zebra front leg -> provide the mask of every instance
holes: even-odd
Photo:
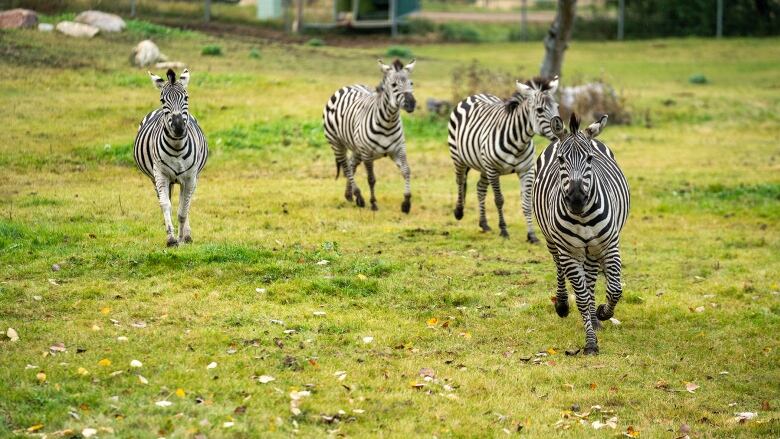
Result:
[[[568,293],[566,289],[565,277],[565,273],[560,261],[558,250],[548,242],[548,248],[553,258],[556,267],[557,285],[555,300],[555,309],[557,314],[562,318],[567,317],[569,313]]]
[[[189,212],[193,195],[197,184],[197,180],[195,177],[188,180],[183,181],[181,186],[178,212],[179,228],[179,243],[192,243],[190,224],[189,223]]]
[[[521,185],[522,199],[522,208],[527,228],[527,241],[533,244],[535,244],[539,242],[534,230],[532,204],[532,196],[533,184],[535,177],[535,166],[532,167],[519,175]]]
[[[411,172],[407,160],[405,149],[405,144],[393,159],[399,169],[404,179],[404,200],[401,206],[401,211],[406,214],[410,213],[411,205],[411,193],[410,182]]]
[[[500,235],[504,238],[509,238],[503,212],[504,199],[500,187],[500,175],[495,172],[490,172],[487,176],[493,190],[495,204],[498,212]]]
[[[171,247],[176,246],[178,242],[174,235],[173,224],[171,218],[171,204],[170,195],[171,183],[169,179],[156,170],[154,171],[155,181],[155,185],[160,205],[164,218],[167,237],[166,246]]]
[[[354,195],[356,204],[359,207],[365,207],[365,202],[359,189],[355,181],[355,173],[361,161],[353,154],[348,161],[345,170],[345,174],[347,177],[347,191]],[[352,201],[350,196],[347,200]]]
[[[480,179],[477,184],[477,192],[479,208],[479,226],[483,232],[488,232],[492,230],[488,223],[486,216],[486,212],[485,201],[487,193],[488,187],[488,180],[485,174],[481,174]]]
[[[622,295],[621,274],[622,267],[621,258],[617,246],[605,257],[604,266],[604,270],[607,283],[607,303],[598,306],[596,314],[597,318],[602,321],[607,320],[613,317],[615,308]]]
[[[592,317],[590,311],[590,305],[591,299],[590,294],[587,290],[586,278],[582,263],[567,255],[561,254],[560,259],[561,263],[565,270],[566,276],[573,287],[575,295],[575,301],[582,318],[585,332],[585,342],[584,355],[594,355],[599,353],[598,344],[595,330],[592,324]]]
[[[348,164],[347,151],[345,147],[337,143],[333,140],[329,139],[335,159],[337,171],[336,178],[337,180],[341,170],[343,169],[346,180],[345,199],[349,202],[353,201],[352,187],[349,178],[347,177],[348,171],[347,172]]]
[[[468,167],[455,165],[455,169],[456,179],[456,183],[458,190],[458,197],[454,213],[456,220],[460,220],[463,218],[464,210],[465,199],[467,180]]]
[[[369,160],[364,162],[366,168],[367,174],[368,183],[370,188],[370,196],[371,210],[376,211],[378,210],[378,208],[376,200],[374,186],[375,188],[376,179],[373,166],[373,161]]]
[[[591,318],[592,324],[595,330],[598,330],[602,329],[602,325],[598,318],[597,319],[595,292],[595,286],[597,279],[599,267],[599,262],[586,257],[586,259],[583,265],[586,283],[586,289],[589,295],[589,311]]]

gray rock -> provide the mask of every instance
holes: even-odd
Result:
[[[161,53],[157,45],[152,40],[143,40],[136,45],[133,50],[130,57],[131,64],[140,67],[144,67],[152,65],[158,62],[167,61],[167,57]]]
[[[76,22],[93,26],[105,32],[121,32],[127,27],[123,19],[117,15],[94,10],[89,10],[81,13],[75,18]]]
[[[19,8],[0,12],[0,29],[10,29],[35,28],[38,24],[38,18],[36,13],[31,10]]]
[[[64,21],[56,24],[56,30],[66,35],[74,37],[85,38],[91,38],[98,34],[100,30],[99,28],[85,24],[68,21]]]

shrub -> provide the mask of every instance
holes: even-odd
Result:
[[[701,74],[695,74],[691,76],[690,76],[688,80],[690,84],[704,84],[708,83],[708,81],[705,75]]]
[[[443,40],[453,42],[479,42],[482,40],[482,36],[475,26],[469,24],[457,23],[446,23],[441,26],[440,32]]]
[[[321,39],[317,38],[313,38],[308,40],[305,44],[308,46],[314,47],[318,47],[325,46],[325,42]]]
[[[261,52],[256,48],[252,48],[249,53],[249,57],[253,59],[260,59],[261,57]]]
[[[218,56],[222,55],[222,51],[220,46],[216,45],[207,45],[202,48],[201,54],[207,56]]]
[[[423,19],[410,19],[399,28],[400,31],[405,34],[418,35],[423,35],[434,32],[437,30],[436,24],[429,20]]]
[[[401,46],[391,46],[386,50],[385,54],[388,56],[402,58],[413,58],[413,53],[409,48]]]
[[[585,126],[596,120],[603,114],[608,114],[610,124],[630,124],[632,119],[629,111],[627,110],[624,97],[620,96],[613,87],[602,79],[598,79],[591,81],[559,88],[559,110],[562,120],[568,120],[572,112],[576,113]]]
[[[516,89],[515,82],[518,78],[516,73],[492,69],[484,67],[475,60],[468,64],[462,64],[456,67],[452,73],[452,102],[456,103],[471,95],[479,93],[490,93],[502,97],[507,98],[513,94]],[[517,68],[519,72],[523,68]]]

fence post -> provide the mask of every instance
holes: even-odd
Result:
[[[618,21],[618,29],[617,40],[624,40],[624,27],[625,5],[625,0],[619,0]]]
[[[723,19],[724,7],[723,0],[717,0],[717,11],[716,34],[716,38],[722,38],[723,34]]]
[[[521,5],[521,37],[523,41],[528,41],[528,32],[527,9],[527,0],[522,0]]]
[[[131,9],[130,13],[131,17],[135,18],[136,16],[136,0],[131,0]]]
[[[397,8],[397,0],[390,0],[390,7],[391,31],[391,35],[393,38],[397,37],[397,31],[398,33],[397,24],[396,14]]]
[[[211,0],[205,0],[204,9],[204,21],[209,22],[211,18]]]

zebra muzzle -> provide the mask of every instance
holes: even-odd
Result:
[[[415,109],[416,105],[416,100],[412,94],[410,93],[404,93],[404,110],[408,112],[408,113],[412,113]]]

